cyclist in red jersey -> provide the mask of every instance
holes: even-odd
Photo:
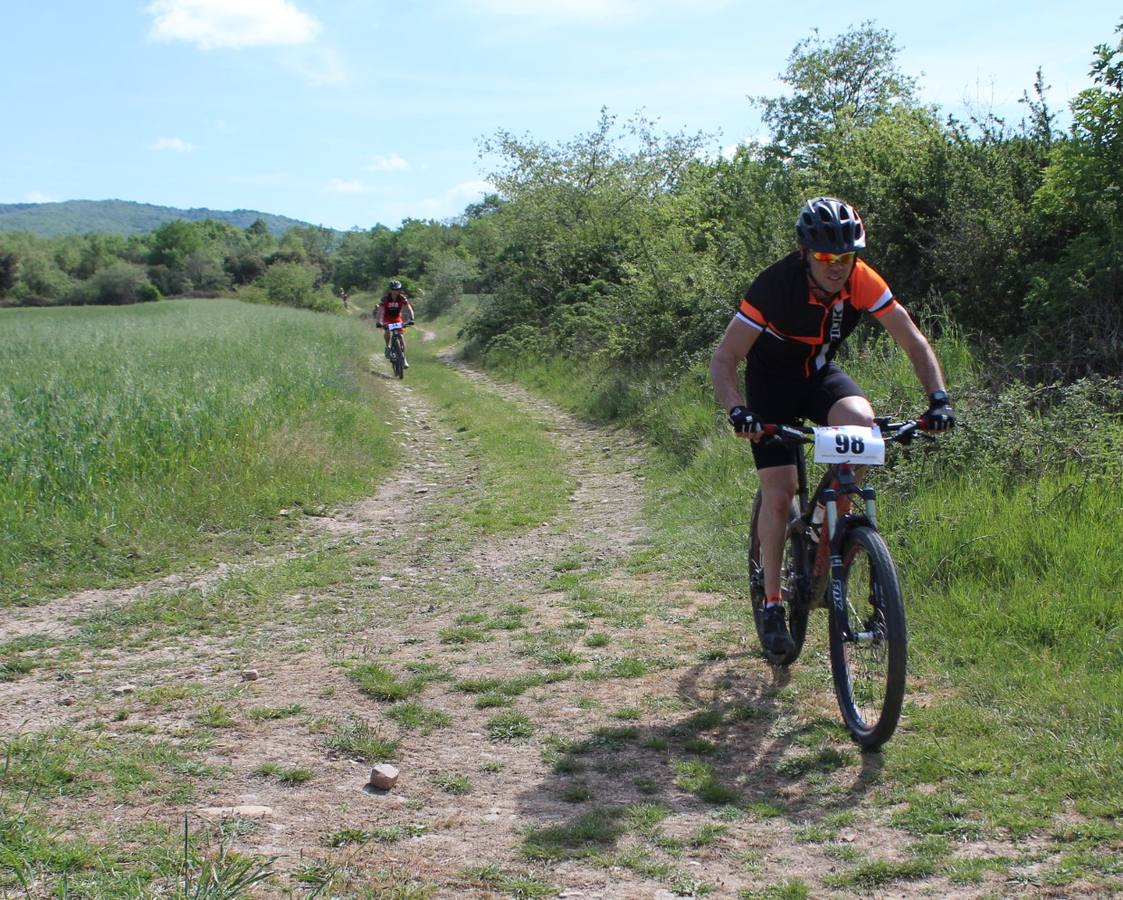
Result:
[[[408,312],[407,324],[413,324],[415,317],[414,311],[398,280],[391,280],[387,292],[374,309],[375,327],[382,327],[388,324],[401,323],[403,311]],[[390,330],[384,330],[385,354],[388,358],[390,354],[389,348],[391,335]],[[405,350],[404,330],[402,336],[402,346]]]
[[[905,352],[929,400],[927,416],[932,431],[954,427],[955,418],[937,356],[904,307],[897,302],[883,278],[858,256],[866,245],[866,231],[857,210],[837,198],[819,197],[806,202],[795,223],[798,249],[765,269],[751,284],[713,354],[710,370],[717,400],[726,410],[736,435],[750,439],[763,497],[758,527],[765,581],[764,638],[770,652],[783,655],[794,646],[788,632],[781,594],[780,569],[788,515],[797,487],[794,447],[760,440],[763,423],[801,424],[807,418],[821,425],[873,425],[874,412],[862,389],[832,361],[839,347],[865,313],[873,315]],[[746,359],[745,398],[737,382],[737,366]]]

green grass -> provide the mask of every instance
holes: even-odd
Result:
[[[364,364],[373,341],[369,332],[347,319],[225,300],[150,303],[132,308],[0,309],[0,482],[0,605],[29,602],[60,591],[158,574],[212,553],[228,552],[231,539],[269,541],[286,530],[280,510],[316,509],[360,495],[397,457],[377,394]]]
[[[441,342],[425,344],[415,339],[411,342],[410,359],[417,364],[410,368],[408,378],[436,405],[441,416],[455,428],[460,437],[462,450],[479,462],[478,491],[465,515],[466,523],[487,533],[507,533],[548,522],[568,513],[567,499],[575,485],[575,478],[567,469],[565,457],[544,428],[529,418],[519,407],[489,391],[484,391],[449,368],[433,361]]]
[[[304,707],[300,704],[289,704],[282,707],[258,707],[248,710],[247,714],[247,718],[260,721],[277,720],[296,716],[300,714],[304,711]]]
[[[555,897],[559,891],[548,883],[529,875],[510,872],[494,864],[484,864],[463,869],[459,875],[468,884],[481,887],[503,896],[524,900],[524,898]]]
[[[255,774],[261,777],[272,777],[277,779],[280,783],[291,786],[306,783],[314,778],[314,772],[308,769],[299,767],[286,767],[267,762],[256,767]]]
[[[471,792],[473,788],[471,780],[468,776],[456,773],[438,773],[432,777],[433,784],[446,793],[454,795],[465,795]]]
[[[515,710],[508,710],[498,714],[490,719],[486,726],[487,733],[493,741],[504,742],[526,740],[534,734],[535,729],[531,720],[525,714]]]
[[[615,807],[593,809],[562,824],[528,828],[523,841],[522,852],[527,859],[550,861],[585,858],[612,847],[626,830],[625,824],[621,821],[623,810]]]
[[[380,731],[361,719],[350,719],[336,725],[332,733],[325,740],[326,747],[331,750],[366,763],[376,764],[395,758],[399,749],[399,741],[384,736]]]
[[[423,734],[430,734],[435,729],[449,727],[452,718],[444,711],[428,709],[418,702],[398,703],[390,707],[386,712],[387,717],[397,722],[399,726],[408,731],[417,731]]]
[[[345,670],[348,678],[355,682],[362,692],[378,700],[390,702],[404,700],[417,694],[425,687],[426,679],[420,675],[403,680],[378,663],[365,663],[357,665],[349,665]]]

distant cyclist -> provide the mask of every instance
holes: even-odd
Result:
[[[750,439],[763,499],[759,522],[765,597],[762,634],[770,652],[783,655],[793,647],[782,602],[780,569],[786,525],[797,482],[794,452],[788,445],[761,441],[762,424],[801,424],[806,417],[821,425],[873,425],[873,409],[859,386],[832,361],[839,347],[865,313],[872,315],[904,350],[929,400],[926,416],[932,431],[950,429],[956,422],[938,360],[929,343],[879,274],[858,256],[866,246],[866,232],[857,211],[839,199],[820,196],[805,203],[794,225],[798,249],[762,271],[749,287],[712,357],[711,374],[718,402],[726,409],[735,433]],[[747,357],[744,401],[737,383],[738,363]]]
[[[401,282],[396,279],[389,282],[388,290],[374,310],[375,326],[381,328],[390,324],[403,323],[403,312],[409,313],[405,323],[413,325],[415,318],[414,310],[403,290]],[[385,354],[389,359],[391,334],[389,330],[384,330]],[[402,337],[402,347],[405,351],[405,341],[403,332]],[[405,365],[408,369],[408,361]]]

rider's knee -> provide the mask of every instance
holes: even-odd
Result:
[[[868,400],[860,396],[850,396],[838,400],[830,409],[828,419],[829,425],[853,425],[865,427],[872,427],[874,418],[874,412]]]

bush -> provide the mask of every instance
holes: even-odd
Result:
[[[119,261],[98,272],[88,281],[77,283],[66,299],[76,305],[128,305],[159,300],[161,295],[157,287],[151,283],[144,269],[138,265]]]
[[[275,304],[321,311],[337,310],[340,305],[328,290],[316,287],[319,274],[318,268],[294,262],[277,262],[269,267],[258,283],[264,291],[268,301]]]

